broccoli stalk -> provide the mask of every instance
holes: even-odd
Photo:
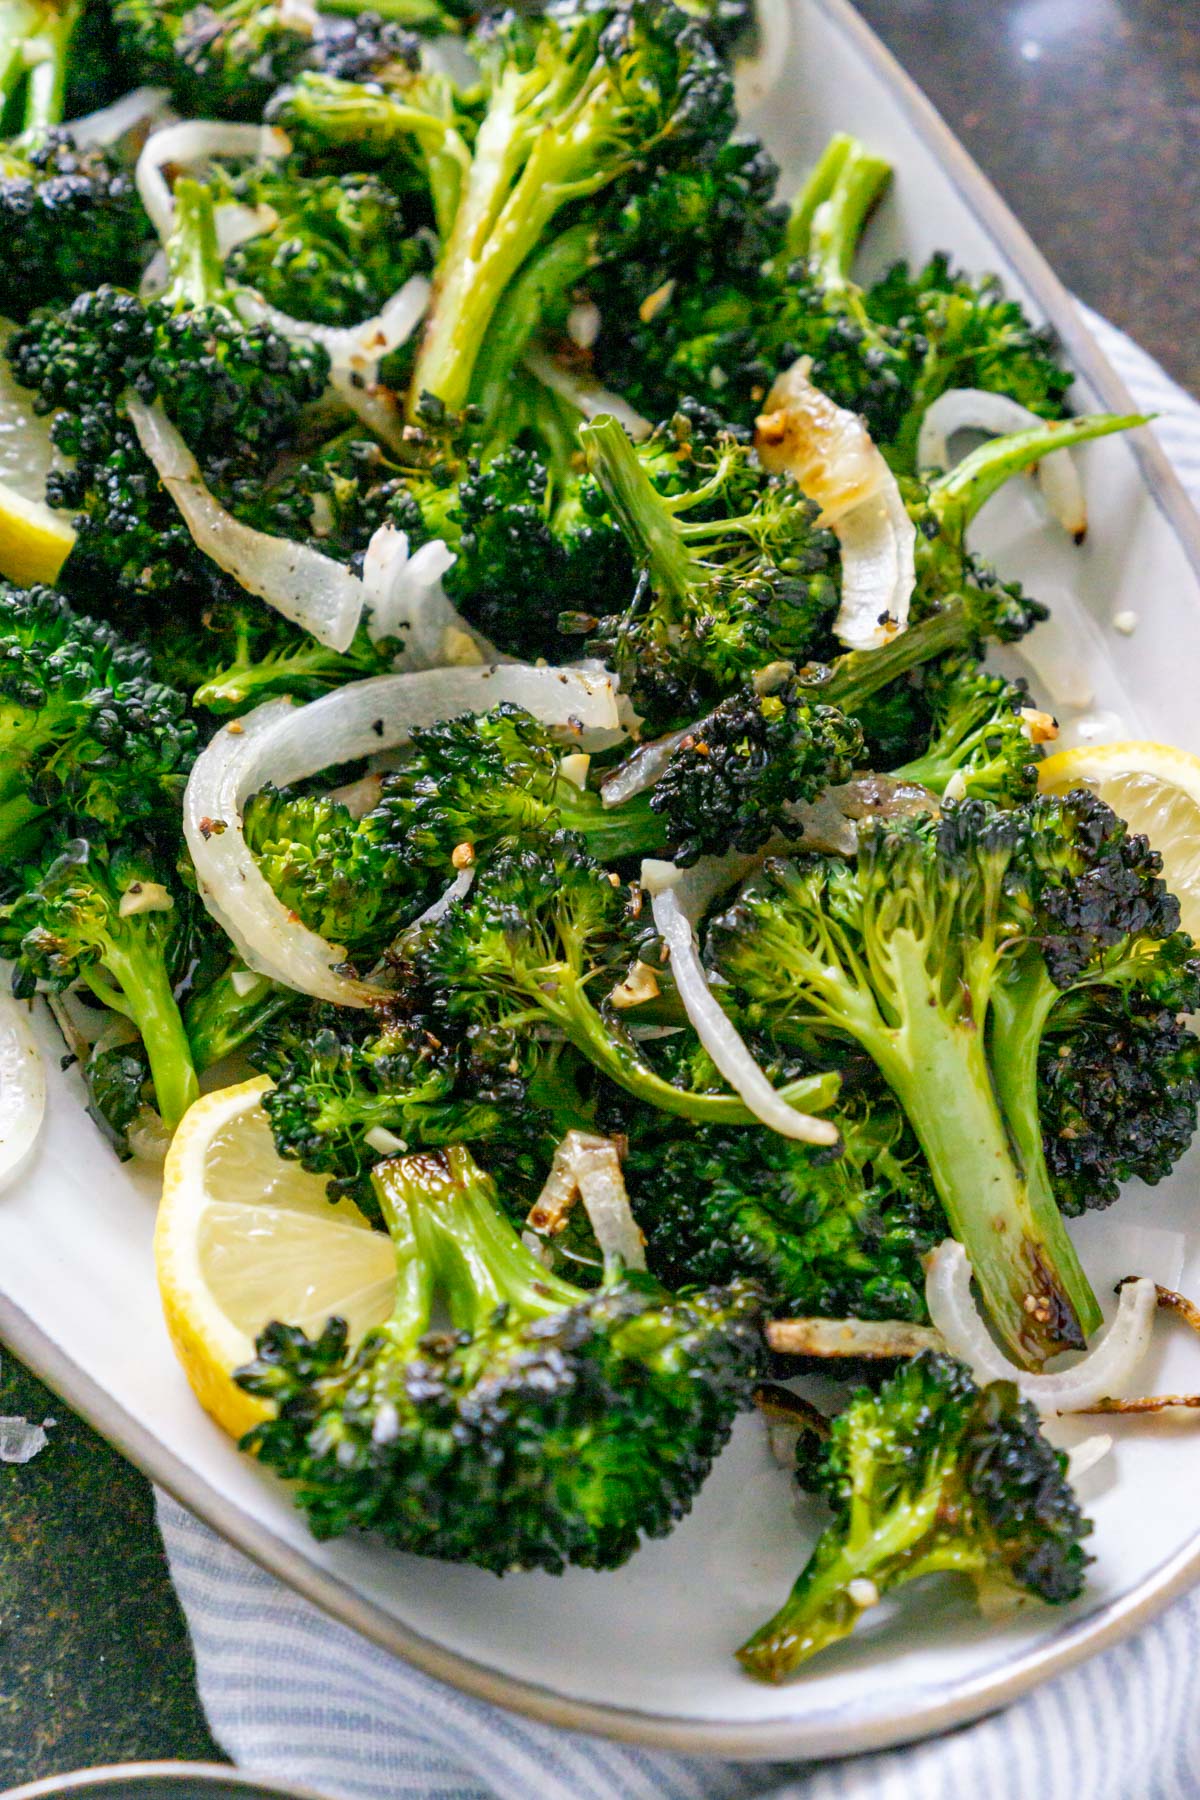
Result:
[[[850,280],[852,265],[866,220],[891,181],[892,167],[847,134],[836,134],[830,142],[791,206],[786,232],[785,251],[788,258],[807,257],[826,294],[839,293],[864,329],[870,329],[859,291]]]
[[[758,1357],[757,1293],[745,1284],[671,1297],[650,1280],[607,1263],[600,1288],[586,1292],[551,1272],[528,1250],[497,1208],[494,1185],[462,1146],[385,1161],[373,1171],[373,1187],[396,1250],[397,1298],[390,1319],[354,1347],[336,1318],[315,1341],[287,1324],[272,1324],[258,1339],[256,1360],[235,1377],[245,1389],[272,1404],[276,1415],[243,1440],[265,1465],[294,1482],[314,1534],[325,1539],[353,1527],[373,1529],[399,1548],[504,1572],[510,1568],[618,1567],[645,1536],[662,1536],[688,1510],[747,1395]],[[454,1329],[431,1329],[444,1311]]]
[[[1007,1382],[978,1387],[962,1365],[943,1355],[924,1351],[874,1393],[860,1389],[833,1422],[827,1440],[803,1432],[796,1453],[800,1484],[824,1497],[835,1513],[783,1607],[736,1653],[744,1669],[763,1680],[782,1681],[817,1652],[851,1634],[862,1615],[899,1586],[933,1573],[966,1574],[984,1591],[998,1587],[1057,1605],[1077,1598],[1089,1559],[1080,1544],[1092,1529],[1066,1480],[1067,1457],[1042,1438],[1035,1409]]]
[[[409,391],[409,413],[415,416],[423,395],[432,394],[458,414],[471,398],[473,369],[503,294],[565,206],[596,194],[661,145],[684,154],[698,127],[706,139],[729,123],[730,82],[701,35],[674,6],[658,4],[630,11],[607,7],[550,10],[534,21],[508,17],[476,41],[489,94],[459,204],[439,259],[433,303],[417,355]]]
[[[498,855],[481,867],[468,893],[451,906],[413,951],[413,967],[444,1033],[451,1037],[475,1030],[519,1035],[547,1027],[560,1034],[616,1085],[662,1111],[706,1123],[751,1124],[755,1118],[735,1095],[689,1091],[663,1078],[648,1063],[603,998],[623,978],[636,951],[632,931],[640,901],[588,855],[579,839],[560,833],[538,850],[526,848]],[[838,1078],[829,1074],[802,1078],[780,1090],[800,1110],[823,1110],[835,1096]]]
[[[947,808],[941,824],[899,819],[860,833],[857,868],[821,856],[770,866],[713,928],[709,942],[719,968],[746,1003],[748,1018],[787,1037],[802,1029],[846,1035],[870,1054],[907,1116],[925,1154],[952,1232],[963,1243],[990,1314],[1006,1342],[1027,1365],[1082,1342],[1100,1323],[1101,1313],[1056,1207],[1045,1208],[1013,1154],[985,1040],[990,1008],[1016,928],[1006,889],[1023,843],[1021,825],[1015,814],[994,813],[979,801]]]
[[[15,142],[15,148],[31,147],[64,117],[70,44],[84,8],[80,0],[11,0],[0,15],[0,97],[6,109],[24,84],[22,135]]]
[[[110,852],[81,839],[72,842],[6,911],[6,929],[20,942],[13,990],[21,995],[33,992],[39,979],[61,989],[80,978],[102,1003],[132,1022],[143,1039],[163,1123],[172,1130],[199,1093],[192,1057],[174,994],[169,962],[179,928],[179,904],[152,857],[136,849],[122,847]]]
[[[913,623],[880,649],[845,653],[830,669],[811,672],[822,699],[849,712],[896,678],[951,651],[976,648],[989,637],[1005,643],[1023,636],[1046,613],[1035,603],[1023,602],[1015,591],[1001,586],[975,563],[965,545],[966,530],[988,500],[1013,477],[1054,451],[1143,425],[1145,415],[1082,415],[989,440],[944,474],[932,478],[923,496],[909,503],[918,525],[916,550],[917,578]]]
[[[84,9],[79,0],[10,0],[0,11],[0,108],[21,120],[20,134],[0,145],[0,221],[5,233],[5,260],[0,275],[0,308],[22,318],[43,302],[66,298],[105,279],[134,280],[145,223],[131,178],[103,148],[77,148],[63,122],[67,109],[68,78],[74,63]]]

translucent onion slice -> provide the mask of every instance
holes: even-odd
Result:
[[[599,789],[604,806],[616,806],[651,787],[658,781],[675,750],[694,729],[688,726],[640,745],[602,780]]]
[[[264,323],[289,340],[321,344],[330,357],[330,386],[345,406],[395,449],[401,443],[403,419],[396,397],[378,382],[380,361],[409,339],[429,304],[431,285],[423,276],[413,276],[390,298],[378,315],[352,327],[331,327],[296,318],[271,305],[252,289],[240,289],[234,304],[246,323]]]
[[[639,442],[649,436],[653,429],[652,422],[639,413],[622,397],[603,387],[585,371],[571,368],[553,358],[544,347],[535,344],[528,349],[523,359],[526,367],[548,388],[571,404],[589,421],[606,413],[617,419],[634,441]]]
[[[842,597],[833,631],[848,648],[867,650],[882,647],[906,627],[915,579],[915,528],[909,518],[895,478],[858,415],[840,407],[810,381],[808,358],[800,358],[776,379],[757,424],[756,447],[766,469],[791,475],[803,493],[821,507],[821,521],[834,531],[842,550]]]
[[[412,730],[467,711],[485,711],[504,700],[522,706],[548,725],[562,726],[579,741],[588,730],[607,732],[616,727],[616,703],[611,685],[573,671],[514,664],[500,667],[434,670],[378,677],[349,685],[302,707],[283,699],[269,702],[219,731],[194,765],[184,797],[184,829],[204,902],[249,967],[298,991],[346,1005],[365,1006],[380,996],[377,987],[337,969],[345,952],[305,927],[278,899],[256,865],[242,834],[242,814],[247,799],[269,782],[284,787],[334,765],[405,744]]]
[[[526,1222],[533,1231],[553,1235],[563,1229],[577,1196],[582,1202],[604,1258],[619,1257],[626,1268],[645,1270],[644,1238],[634,1219],[627,1193],[617,1146],[611,1139],[571,1129],[557,1147],[545,1185]]]
[[[926,1299],[930,1317],[950,1353],[966,1363],[979,1381],[1010,1380],[1042,1413],[1071,1412],[1086,1408],[1118,1392],[1143,1359],[1149,1347],[1157,1303],[1156,1283],[1144,1277],[1123,1284],[1115,1316],[1093,1349],[1070,1368],[1048,1373],[1033,1373],[1013,1365],[995,1343],[977,1309],[970,1290],[971,1268],[964,1249],[956,1240],[945,1239],[927,1260]]]
[[[642,863],[641,883],[650,894],[655,925],[669,952],[672,976],[689,1021],[714,1064],[757,1118],[781,1135],[807,1142],[831,1145],[838,1141],[838,1130],[831,1123],[797,1111],[780,1096],[756,1062],[709,986],[699,955],[692,923],[680,904],[676,888],[680,873],[673,864],[648,860]]]
[[[905,1321],[807,1318],[770,1320],[766,1325],[766,1338],[771,1349],[780,1353],[835,1359],[848,1358],[875,1360],[914,1356],[927,1349],[940,1350],[946,1347],[939,1331]]]
[[[949,440],[960,430],[973,429],[996,435],[1042,427],[1047,421],[1009,396],[963,387],[942,393],[926,410],[919,433],[917,454],[920,470],[950,468]],[[1068,448],[1044,456],[1036,468],[1036,480],[1049,513],[1077,541],[1086,534],[1088,519],[1082,483],[1074,457]]]
[[[290,152],[291,142],[286,133],[273,126],[203,120],[191,120],[167,126],[149,136],[136,165],[135,182],[146,211],[161,240],[170,234],[174,211],[173,194],[163,170],[172,167],[192,167],[222,156],[277,162]]]
[[[73,141],[78,148],[96,147],[107,148],[162,117],[167,110],[171,98],[170,89],[163,87],[141,86],[124,94],[107,106],[70,121],[69,130]]]
[[[0,1190],[10,1184],[24,1168],[38,1140],[45,1116],[46,1096],[44,1065],[32,1031],[27,1008],[8,994],[0,995]]]
[[[322,644],[342,653],[350,647],[367,597],[364,584],[349,568],[307,545],[265,534],[239,521],[220,504],[204,482],[196,460],[158,401],[149,406],[127,393],[126,408],[141,445],[178,508],[197,547],[242,586],[314,636]]]

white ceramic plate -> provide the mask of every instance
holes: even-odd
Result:
[[[689,1520],[616,1574],[492,1576],[388,1553],[367,1543],[313,1544],[282,1489],[234,1450],[195,1405],[166,1342],[151,1263],[154,1192],[112,1159],[83,1113],[76,1079],[54,1075],[45,1141],[30,1177],[0,1199],[0,1336],[143,1469],[250,1555],[324,1608],[399,1654],[466,1690],[555,1723],[671,1747],[740,1757],[833,1756],[912,1738],[979,1715],[1133,1628],[1200,1575],[1200,1437],[1190,1425],[1120,1423],[1120,1446],[1090,1480],[1097,1561],[1087,1597],[1068,1610],[1034,1610],[1007,1627],[985,1626],[948,1587],[931,1588],[918,1607],[876,1622],[788,1687],[768,1690],[739,1673],[730,1651],[783,1597],[806,1555],[816,1516],[796,1517],[786,1477],[770,1462],[755,1420],[744,1421]],[[1070,612],[1082,671],[1117,735],[1154,735],[1200,750],[1200,729],[1180,667],[1200,668],[1200,525],[1152,441],[1108,441],[1082,454],[1093,521],[1086,548],[1078,552],[1045,524],[1030,493],[1006,494],[989,510],[984,537],[1007,571]],[[875,260],[947,247],[969,268],[997,268],[1035,311],[1056,322],[1080,377],[1075,404],[1133,410],[1057,282],[944,126],[843,0],[794,0],[787,65],[754,121],[794,181],[834,128],[857,132],[896,163],[899,179],[870,240]],[[1126,1272],[1131,1249],[1120,1219],[1188,1232],[1183,1285],[1200,1292],[1200,1236],[1191,1229],[1200,1159],[1195,1150],[1168,1185],[1129,1196],[1078,1234],[1097,1287]],[[1196,1344],[1183,1331],[1166,1337],[1154,1383],[1177,1390],[1197,1387]],[[1148,1239],[1142,1272],[1172,1275],[1168,1243]],[[1125,608],[1142,619],[1133,639],[1114,637],[1109,620]],[[43,1020],[45,1052],[53,1065],[62,1047]]]

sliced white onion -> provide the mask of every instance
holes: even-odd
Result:
[[[675,888],[680,872],[671,864],[648,860],[642,864],[641,885],[650,893],[655,926],[669,953],[672,976],[689,1021],[717,1069],[759,1120],[786,1137],[830,1146],[838,1141],[837,1128],[829,1122],[797,1111],[780,1096],[757,1063],[709,986],[700,958],[692,923],[681,907]]]
[[[10,1184],[23,1170],[39,1138],[45,1114],[46,1088],[43,1062],[32,1032],[27,1007],[7,993],[0,995],[0,1190]]]
[[[769,1348],[780,1353],[833,1359],[850,1357],[872,1360],[911,1357],[925,1350],[943,1350],[945,1346],[941,1334],[931,1328],[903,1321],[809,1318],[770,1320],[765,1328]]]
[[[576,1196],[581,1200],[604,1258],[619,1257],[626,1268],[645,1270],[644,1239],[631,1210],[617,1148],[612,1139],[572,1130],[567,1132],[555,1151],[547,1181],[526,1222],[533,1230],[553,1234],[563,1229]]]
[[[605,776],[600,785],[601,798],[604,806],[616,806],[651,787],[658,781],[675,750],[691,733],[694,727],[688,726],[642,744]]]
[[[572,671],[513,664],[488,668],[435,670],[377,677],[349,685],[301,707],[285,699],[270,701],[218,732],[193,767],[184,797],[184,829],[205,904],[249,967],[296,990],[346,1005],[365,1006],[380,995],[369,983],[335,971],[345,953],[303,925],[275,896],[244,841],[241,816],[248,798],[268,783],[286,787],[330,766],[404,744],[413,730],[468,711],[485,712],[504,700],[523,707],[546,724],[566,727],[580,739],[588,731],[609,732],[616,724],[616,704],[611,684]]]
[[[457,559],[441,539],[427,542],[410,555],[407,535],[389,523],[376,531],[365,552],[362,577],[366,600],[368,632],[374,642],[402,635],[404,647],[394,663],[397,670],[480,664],[502,660],[490,642],[472,629],[445,594],[441,578]]]
[[[840,541],[842,568],[841,606],[833,627],[837,639],[851,649],[868,650],[882,647],[906,628],[915,580],[915,533],[895,477],[858,415],[838,406],[809,379],[810,359],[801,357],[776,379],[757,424],[756,447],[766,469],[791,475],[803,493],[821,507],[821,522],[831,528]]]
[[[917,449],[918,467],[923,470],[950,468],[949,440],[960,430],[978,430],[996,435],[1039,428],[1047,421],[1009,396],[969,387],[945,391],[928,408],[922,420]],[[1036,467],[1036,478],[1048,511],[1067,533],[1078,539],[1087,532],[1087,508],[1081,480],[1071,449],[1063,449],[1044,456]]]
[[[274,126],[203,120],[190,120],[168,126],[150,135],[136,164],[135,181],[142,203],[159,237],[165,241],[170,234],[174,213],[172,192],[163,170],[169,167],[193,167],[217,157],[231,157],[278,162],[290,152],[291,142],[286,133]]]
[[[610,415],[620,423],[635,442],[643,441],[653,431],[653,424],[621,396],[605,388],[586,372],[566,366],[555,359],[542,346],[535,344],[528,349],[523,359],[526,367],[545,386],[572,405],[589,421],[603,415]]]
[[[322,345],[330,357],[330,386],[342,403],[394,449],[402,442],[403,420],[396,397],[377,380],[381,360],[409,339],[429,304],[431,285],[423,276],[413,276],[391,297],[377,315],[352,327],[332,327],[296,318],[267,303],[254,289],[240,289],[235,299],[236,308],[246,323],[265,323],[287,339]]]
[[[1120,1392],[1149,1349],[1157,1301],[1154,1281],[1140,1277],[1122,1286],[1116,1314],[1093,1349],[1070,1369],[1038,1374],[1016,1367],[998,1348],[979,1313],[970,1290],[971,1268],[964,1248],[956,1240],[945,1239],[927,1260],[926,1299],[930,1317],[952,1354],[968,1365],[979,1381],[1009,1380],[1044,1413],[1075,1411]]]
[[[1068,1462],[1067,1477],[1072,1486],[1076,1486],[1080,1480],[1105,1459],[1112,1449],[1114,1441],[1110,1434],[1097,1433],[1089,1436],[1068,1449]]]
[[[171,96],[169,88],[141,86],[126,93],[107,106],[70,121],[69,130],[73,141],[78,148],[98,147],[107,148],[142,127],[153,123],[167,111]]]
[[[416,931],[438,920],[455,904],[466,896],[472,885],[476,870],[473,864],[461,870],[438,898],[405,928],[405,934]]]
[[[279,216],[275,209],[266,204],[251,205],[235,202],[226,202],[214,208],[214,219],[217,237],[218,252],[222,260],[238,245],[271,230],[277,225]]]
[[[305,544],[265,534],[239,521],[220,504],[205,483],[196,460],[158,401],[149,406],[127,393],[125,406],[141,445],[181,513],[197,548],[244,587],[330,648],[342,653],[349,648],[361,618],[366,598],[364,583],[346,566]]]

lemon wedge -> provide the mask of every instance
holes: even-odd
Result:
[[[42,583],[53,585],[75,542],[75,532],[65,517],[41,501],[29,498],[0,482],[0,575],[20,586]]]
[[[1137,833],[1144,834],[1162,857],[1166,882],[1180,902],[1182,927],[1200,940],[1200,756],[1152,741],[1125,741],[1094,746],[1083,746],[1051,755],[1039,765],[1039,787],[1044,793],[1061,794],[1082,786],[1097,792]]]
[[[231,1373],[254,1355],[254,1337],[269,1321],[280,1320],[317,1333],[332,1314],[346,1318],[354,1338],[389,1316],[395,1291],[395,1260],[389,1237],[375,1231],[351,1201],[329,1202],[325,1179],[278,1157],[260,1098],[271,1083],[265,1077],[223,1089],[197,1100],[181,1121],[167,1155],[154,1247],[159,1288],[169,1335],[197,1399],[224,1430],[239,1437],[269,1411],[233,1383]]]

